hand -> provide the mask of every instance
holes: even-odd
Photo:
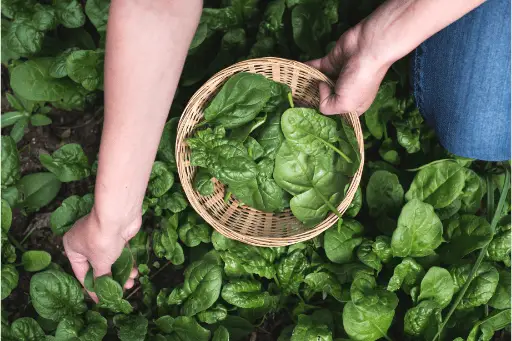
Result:
[[[69,259],[75,275],[83,286],[85,278],[91,264],[95,278],[110,273],[112,265],[121,254],[123,249],[126,244],[137,232],[140,227],[140,218],[127,225],[117,228],[117,224],[102,222],[94,208],[90,214],[76,222],[74,226],[64,235],[63,242],[66,254]],[[133,269],[128,280],[125,285],[125,289],[131,288],[134,284],[134,280],[137,275],[137,270]],[[89,292],[89,294],[95,302],[99,301],[94,293]]]
[[[319,87],[320,97],[320,112],[329,115],[352,112],[363,113],[368,109],[374,100],[381,82],[392,63],[380,58],[372,50],[372,44],[361,32],[361,28],[357,26],[342,35],[329,54],[322,58],[306,62],[311,66],[331,77],[337,79],[335,88],[331,89],[329,85],[322,82]]]

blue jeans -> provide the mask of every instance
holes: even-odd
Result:
[[[510,62],[511,50],[510,44],[511,34],[510,0],[488,0],[482,5],[430,38],[416,49],[412,62],[413,90],[419,110],[428,124],[434,127],[441,143],[447,150],[456,155],[489,161],[499,161],[510,160],[511,146],[511,84],[510,80],[511,70]]]

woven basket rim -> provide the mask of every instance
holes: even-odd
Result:
[[[188,115],[197,102],[205,92],[212,91],[208,96],[210,101],[214,92],[219,89],[228,78],[246,68],[253,70],[257,67],[271,64],[280,66],[284,65],[292,69],[298,69],[312,79],[325,82],[331,86],[335,84],[326,76],[318,70],[300,62],[276,57],[266,57],[246,60],[232,65],[216,73],[198,89],[190,99],[179,120],[176,141],[175,154],[179,177],[187,199],[195,211],[218,232],[225,236],[251,245],[264,246],[285,246],[314,238],[332,226],[339,218],[331,212],[317,225],[307,230],[283,237],[267,236],[269,237],[247,235],[233,230],[223,224],[210,214],[195,198],[195,192],[191,184],[191,180],[184,174],[187,167],[194,169],[182,156],[182,150],[187,149],[185,140],[195,129],[195,124],[189,130],[183,127],[192,121]],[[340,114],[348,120],[355,133],[359,149],[360,163],[358,168],[351,180],[346,194],[336,209],[343,214],[352,201],[360,182],[364,163],[364,143],[358,114],[354,113]],[[200,110],[202,116],[205,107],[204,105]],[[235,211],[241,208],[236,206]],[[257,212],[258,210],[250,208]]]

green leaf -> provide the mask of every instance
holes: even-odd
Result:
[[[87,90],[92,91],[99,88],[99,89],[103,88],[103,53],[99,51],[83,50],[74,51],[66,58],[66,70],[67,74],[73,81],[82,85]]]
[[[125,247],[119,257],[114,263],[111,268],[112,272],[112,276],[114,280],[118,282],[122,286],[124,286],[129,277],[134,265],[134,260],[130,249]]]
[[[87,194],[81,197],[75,195],[65,198],[61,205],[50,215],[50,225],[54,234],[58,235],[62,235],[70,229],[75,222],[89,213],[93,207],[94,199],[93,194]]]
[[[305,273],[309,266],[308,260],[304,254],[301,250],[297,250],[287,255],[287,256],[282,259],[277,267],[277,277],[279,282],[279,286],[283,293],[283,294],[288,295],[293,293],[298,294],[300,284],[302,283],[305,277]]]
[[[402,287],[408,294],[411,289],[419,283],[425,272],[420,264],[417,263],[414,259],[410,258],[404,258],[401,263],[396,266],[394,270],[393,275],[390,279],[388,285],[387,290],[392,291],[396,291]]]
[[[175,149],[176,135],[177,127],[179,119],[176,117],[172,118],[165,124],[162,136],[159,145],[157,153],[157,159],[166,163],[171,170],[176,171]]]
[[[186,316],[180,316],[175,319],[173,326],[173,332],[170,337],[170,340],[183,341],[208,341],[210,338],[211,332],[201,326],[196,322],[194,318]]]
[[[387,134],[387,123],[394,114],[396,104],[394,99],[396,84],[395,82],[385,82],[380,86],[375,99],[372,104],[363,117],[370,133],[376,138],[380,140]]]
[[[111,312],[128,314],[132,312],[133,308],[129,302],[123,299],[123,291],[121,285],[108,275],[98,277],[94,279],[94,291],[97,295],[99,300],[98,306],[113,311]]]
[[[108,16],[109,9],[110,5],[110,0],[88,0],[85,5],[85,12],[87,16],[91,21],[98,31],[98,32],[102,33],[106,31],[106,27]]]
[[[83,26],[85,22],[85,15],[82,9],[81,3],[77,0],[58,0],[55,4],[56,14],[58,19],[62,24],[64,26],[70,28],[75,28]]]
[[[327,325],[314,320],[310,316],[304,315],[298,315],[298,322],[293,331],[290,341],[332,341],[333,339],[332,333]]]
[[[428,270],[421,282],[420,294],[418,298],[419,301],[426,300],[431,300],[437,303],[441,308],[445,308],[451,301],[454,293],[454,287],[452,278],[448,270],[434,266]]]
[[[5,232],[8,232],[11,226],[12,222],[12,212],[11,208],[9,204],[6,200],[2,199],[1,200],[1,230]]]
[[[377,255],[377,256],[382,263],[388,263],[392,258],[393,257],[390,243],[391,243],[391,239],[389,237],[385,236],[377,236],[374,243],[372,245],[372,252]]]
[[[210,243],[210,238],[211,228],[207,224],[201,223],[198,224],[196,221],[196,215],[189,214],[187,217],[187,222],[179,227],[178,234],[180,239],[186,246],[190,247],[194,247],[200,244],[201,242],[206,243]]]
[[[421,302],[416,306],[407,311],[404,318],[404,332],[409,335],[416,336],[424,335],[426,339],[431,339],[437,330],[436,326],[440,325],[441,319],[441,307],[434,301],[427,300]]]
[[[118,329],[118,336],[121,341],[144,341],[146,337],[148,326],[148,321],[145,317],[138,315],[116,315],[113,320],[114,324]]]
[[[499,270],[499,280],[498,285],[494,294],[488,302],[488,305],[496,309],[510,309],[511,305],[511,275],[510,270],[504,270]]]
[[[13,125],[19,120],[27,116],[27,112],[12,111],[14,112],[8,112],[2,113],[1,118],[1,128],[7,127]]]
[[[158,198],[158,205],[162,209],[168,210],[172,213],[178,213],[186,209],[188,205],[188,201],[185,198],[180,186],[175,184],[173,188],[169,191],[165,193],[162,197]]]
[[[37,322],[33,319],[29,317],[24,317],[16,320],[12,323],[11,327],[11,331],[16,340],[23,341],[33,341],[40,340],[46,336],[44,332]]]
[[[66,317],[59,322],[55,335],[55,340],[58,341],[77,340],[86,341],[101,341],[107,332],[107,320],[97,312],[93,311],[87,311],[85,315],[85,322],[82,318],[76,317]]]
[[[197,315],[198,320],[201,322],[209,324],[213,324],[217,323],[226,319],[227,315],[227,310],[223,305],[219,304],[217,304],[211,308],[200,312]]]
[[[339,154],[342,158],[347,159],[347,156],[337,148],[334,144],[338,139],[337,124],[335,120],[326,116],[322,115],[315,109],[301,108],[291,108],[284,112],[281,119],[281,128],[289,146],[308,155],[315,155],[326,152],[330,150],[334,151]]]
[[[397,176],[396,175],[384,170],[378,170],[372,174],[368,182],[368,185],[366,191],[366,198],[370,212],[371,217],[378,217],[384,215],[395,216],[403,205],[403,200],[404,192]]]
[[[398,300],[395,294],[377,287],[375,279],[371,276],[365,274],[359,273],[354,280],[351,287],[351,301],[346,304],[343,309],[343,327],[352,340],[369,341],[373,341],[385,336],[392,322],[398,302]]]
[[[227,329],[223,326],[219,326],[214,333],[212,340],[213,341],[229,341],[230,339],[229,333]]]
[[[84,298],[81,285],[74,277],[58,270],[48,270],[38,273],[32,276],[30,283],[30,295],[34,308],[41,317],[55,321],[59,321],[62,317],[79,315],[86,311],[86,304],[83,302]]]
[[[64,78],[60,79],[55,78],[50,75],[50,68],[54,62],[54,58],[38,58],[22,63],[12,69],[10,76],[10,84],[14,92],[25,99],[35,101],[45,101],[57,103],[60,105],[72,108],[78,108],[83,107],[85,99],[86,91],[80,86],[69,79]]]
[[[363,197],[361,187],[358,187],[357,191],[356,191],[353,199],[346,211],[345,210],[344,217],[346,217],[353,218],[357,216],[361,209],[363,204]],[[348,187],[345,188],[348,189]]]
[[[75,51],[79,50],[79,48],[75,47],[71,47],[58,54],[52,63],[49,68],[49,74],[51,77],[58,78],[62,78],[67,76],[66,61],[70,54]]]
[[[30,117],[30,122],[32,126],[44,126],[48,125],[52,123],[52,120],[47,116],[40,114],[35,114]]]
[[[46,268],[51,263],[52,257],[47,251],[30,250],[23,253],[21,261],[24,267],[25,271],[31,272],[35,272],[40,271]]]
[[[462,215],[450,218],[447,222],[444,223],[445,229],[445,235],[449,242],[441,247],[438,252],[443,258],[452,263],[454,263],[470,253],[483,247],[489,243],[493,237],[493,232],[490,225],[485,218],[472,215]]]
[[[437,209],[443,208],[449,205],[461,195],[464,187],[466,178],[464,168],[459,163],[448,160],[447,161],[431,164],[420,170],[416,175],[409,190],[405,195],[407,201],[417,199],[433,206]]]
[[[8,186],[15,184],[20,178],[21,173],[20,168],[19,154],[15,142],[11,137],[2,135],[1,140],[1,181],[2,189]]]
[[[360,261],[364,264],[371,268],[376,270],[378,275],[382,268],[382,264],[380,259],[377,254],[373,252],[373,241],[366,239],[364,239],[360,245],[357,250],[357,256]]]
[[[222,283],[222,268],[218,265],[206,260],[200,260],[189,265],[185,271],[184,276],[185,277],[183,285],[175,288],[169,297],[168,304],[182,304],[181,312],[183,315],[192,316],[202,311],[209,309],[217,300],[220,294]]]
[[[155,161],[153,165],[148,186],[148,190],[153,197],[160,197],[170,190],[170,189],[174,183],[174,177],[171,171],[167,167],[165,163],[159,161]]]
[[[159,330],[165,333],[172,333],[173,330],[172,327],[174,323],[175,319],[168,315],[164,315],[166,316],[159,317],[156,321],[155,319],[155,323]]]
[[[464,168],[463,170],[465,174],[465,183],[461,197],[461,208],[462,212],[475,214],[480,208],[482,199],[486,191],[486,183],[480,176],[470,169]]]
[[[509,268],[511,264],[511,255],[512,235],[510,225],[509,223],[506,227],[501,229],[501,231],[496,234],[490,243],[487,250],[487,255],[488,259],[497,262],[503,262]]]
[[[267,291],[261,291],[261,283],[254,280],[239,279],[239,280],[232,281],[224,285],[222,289],[222,298],[228,303],[240,308],[259,308],[270,305],[269,302],[273,299]]]
[[[352,259],[355,248],[361,244],[362,240],[363,226],[355,220],[349,219],[344,219],[341,227],[333,226],[325,232],[324,239],[324,248],[328,259],[333,262],[341,264],[349,262]]]
[[[248,336],[252,332],[254,328],[252,324],[245,319],[241,317],[237,316],[228,315],[226,319],[221,324],[228,329],[230,336],[230,340],[232,339],[233,341],[242,340]]]
[[[500,330],[510,326],[510,318],[511,310],[507,309],[502,311],[496,311],[492,312],[489,316],[475,324],[468,336],[467,341],[487,340],[491,340],[495,333]],[[479,335],[481,332],[481,336]]]
[[[22,118],[16,122],[11,130],[10,136],[11,136],[13,140],[17,143],[21,141],[25,133],[25,129],[28,127],[29,119],[27,118]]]
[[[306,296],[312,297],[314,293],[322,293],[322,298],[325,299],[329,295],[330,295],[340,302],[343,302],[341,285],[337,279],[332,274],[325,272],[317,272],[309,274],[305,277],[304,282],[307,286],[305,292]]]
[[[493,266],[488,263],[483,263],[476,272],[472,281],[459,304],[457,310],[473,308],[487,303],[491,299],[495,292],[499,281],[499,273]],[[468,279],[473,264],[464,264],[450,268],[450,273],[452,277],[455,288],[455,294],[459,291]]]
[[[162,225],[160,229],[153,232],[153,249],[157,257],[162,258],[164,257],[174,263],[178,265],[184,263],[184,257],[183,250],[181,246],[177,241],[178,239],[178,235],[176,231],[177,225],[177,217],[176,215],[168,219],[162,219]]]
[[[8,264],[3,264],[1,268],[1,300],[7,298],[11,293],[18,285],[19,278],[19,274],[14,265]],[[3,246],[3,252],[5,252],[5,246]]]
[[[391,244],[393,255],[399,257],[421,257],[433,254],[435,249],[442,243],[443,225],[435,213],[433,207],[427,203],[424,203],[414,198],[403,207],[398,220],[398,224],[397,229],[393,232]]]
[[[194,179],[193,185],[195,190],[199,192],[200,195],[204,196],[208,196],[213,194],[214,190],[214,184],[212,180],[212,177],[206,169],[200,168],[197,173]]]
[[[329,211],[337,212],[336,207],[343,195],[343,190],[348,181],[344,176],[334,170],[332,153],[325,153],[321,155],[308,155],[293,149],[287,142],[282,144],[276,157],[274,172],[273,176],[277,184],[282,188],[294,196],[290,202],[290,208],[295,217],[307,226],[313,226],[323,220]]]
[[[40,155],[40,161],[44,167],[57,176],[58,179],[62,182],[66,182],[77,181],[87,177],[90,175],[90,168],[87,157],[79,144],[67,144],[56,150],[52,155],[46,154]]]
[[[259,113],[270,97],[270,81],[261,75],[241,72],[233,76],[226,82],[207,108],[204,113],[205,118],[209,123],[221,125],[227,128],[233,128],[241,126],[253,120]]]
[[[53,173],[35,173],[24,176],[19,182],[17,186],[21,197],[23,206],[30,210],[37,210],[52,202],[57,195],[61,187],[61,183]]]
[[[271,159],[275,159],[276,154],[284,140],[284,136],[281,129],[281,112],[275,112],[275,113],[267,115],[268,117],[266,122],[257,130],[257,134],[256,138],[259,143],[263,148],[264,151],[263,156]]]

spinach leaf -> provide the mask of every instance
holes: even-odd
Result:
[[[35,274],[30,281],[30,296],[34,307],[38,314],[44,318],[55,321],[59,321],[62,317],[79,315],[86,311],[86,304],[83,302],[84,298],[81,286],[75,278],[63,272],[56,270],[48,270]]]
[[[85,12],[90,21],[91,21],[98,31],[98,32],[102,33],[106,31],[106,27],[108,15],[110,4],[110,0],[90,0],[86,2],[85,8]]]
[[[377,254],[373,250],[373,241],[367,239],[363,239],[357,250],[357,256],[360,261],[367,266],[377,271],[377,275],[381,271],[382,267],[381,261]]]
[[[123,290],[120,284],[116,281],[109,275],[104,275],[94,279],[94,291],[98,297],[99,301],[98,306],[113,311],[111,312],[128,314],[132,312],[133,308],[129,302],[123,298]]]
[[[23,253],[21,260],[25,271],[31,272],[35,272],[40,271],[46,268],[51,262],[52,258],[50,254],[46,251],[34,250],[30,250]]]
[[[16,144],[12,138],[8,136],[1,136],[1,181],[2,189],[15,184],[20,178],[20,167],[19,154],[17,149]]]
[[[219,326],[214,333],[212,340],[213,341],[229,341],[229,339],[230,339],[228,330],[223,326]]]
[[[54,234],[58,235],[62,235],[70,229],[75,222],[90,212],[94,202],[93,194],[87,194],[82,197],[74,195],[67,198],[61,204],[50,216],[50,225]]]
[[[214,324],[220,321],[222,321],[226,319],[228,312],[226,308],[221,304],[216,304],[216,305],[206,310],[199,312],[197,315],[198,320],[204,323],[210,324]]]
[[[160,230],[155,230],[152,237],[153,241],[153,248],[156,255],[161,258],[164,257],[175,264],[182,264],[184,261],[184,256],[182,247],[178,242],[178,235],[176,230],[178,226],[178,218],[176,214],[169,218],[163,218],[161,221],[161,226]]]
[[[39,158],[42,165],[56,176],[62,182],[68,182],[80,180],[90,175],[90,168],[87,156],[85,154],[82,148],[79,144],[67,144],[56,150],[52,155],[46,154],[42,154]]]
[[[284,140],[284,136],[281,130],[281,112],[275,112],[272,114],[268,114],[268,119],[261,127],[257,132],[257,140],[263,148],[264,152],[263,156],[271,159],[275,159],[275,157],[281,145]]]
[[[463,170],[465,174],[465,183],[461,197],[461,210],[466,213],[476,213],[480,207],[482,199],[486,191],[486,182],[476,173],[470,169],[464,168]]]
[[[427,300],[421,302],[416,306],[407,311],[404,318],[404,332],[409,335],[414,336],[424,336],[426,340],[432,338],[436,330],[441,321],[441,307],[434,301]]]
[[[338,139],[338,133],[336,121],[326,116],[322,115],[315,109],[301,108],[291,108],[284,112],[281,119],[281,127],[286,140],[289,146],[308,155],[317,155],[332,150],[337,153],[348,162],[353,162],[345,154],[337,148],[334,144]]]
[[[511,310],[507,309],[502,311],[496,311],[492,312],[489,316],[475,324],[468,336],[467,341],[487,340],[491,340],[495,333],[500,330],[505,328],[510,325],[510,318]]]
[[[496,309],[510,309],[511,305],[511,275],[510,270],[499,270],[499,280],[498,285],[494,294],[488,302],[489,306]]]
[[[409,201],[416,199],[420,200],[433,206],[437,209],[443,208],[449,205],[461,195],[464,187],[466,178],[464,168],[456,162],[448,160],[443,162],[435,163],[422,168],[416,175],[409,190],[405,195],[406,200]]]
[[[440,308],[444,308],[451,302],[454,292],[454,285],[450,273],[445,269],[434,266],[428,270],[425,276],[421,282],[420,294],[417,300],[431,300],[437,303]]]
[[[342,225],[338,227],[334,226],[330,228],[325,232],[324,239],[324,248],[328,259],[333,262],[341,264],[349,262],[353,256],[354,249],[361,244],[362,240],[363,226],[357,221],[350,219],[344,219]]]
[[[160,197],[170,190],[174,182],[174,177],[171,171],[169,170],[164,162],[156,161],[153,164],[149,182],[148,186],[148,190],[153,197]]]
[[[243,125],[254,119],[263,108],[270,97],[270,81],[260,74],[238,73],[229,79],[205,110],[204,115],[206,120],[210,123],[222,125],[226,128],[235,128]]]
[[[121,341],[141,341],[145,340],[147,332],[148,326],[148,321],[145,317],[138,315],[133,316],[125,315],[116,315],[113,319],[114,325],[119,328],[118,332],[118,336]]]
[[[275,305],[275,297],[273,297],[266,291],[261,292],[261,282],[253,280],[238,279],[238,280],[232,281],[224,285],[222,289],[222,297],[226,302],[240,308],[258,308]]]
[[[370,212],[369,212],[372,217],[379,217],[383,215],[394,216],[398,213],[403,204],[404,191],[399,181],[398,177],[394,174],[384,170],[378,170],[371,175],[366,189],[366,199]]]
[[[176,135],[177,131],[177,127],[179,119],[176,117],[172,118],[165,124],[161,139],[158,147],[157,154],[157,159],[166,163],[171,170],[176,171],[175,149]]]
[[[456,308],[460,310],[477,307],[486,303],[491,299],[495,292],[499,281],[499,274],[495,267],[494,267],[488,263],[483,263],[476,272],[472,281],[459,304]],[[472,264],[466,264],[464,265],[458,265],[450,268],[450,273],[452,277],[455,288],[455,294],[459,291],[468,279]]]
[[[305,273],[309,266],[308,258],[300,250],[296,250],[287,255],[285,258],[281,259],[279,264],[277,267],[277,276],[279,283],[280,288],[284,294],[298,293],[300,284],[304,281]]]
[[[460,215],[462,216],[452,217],[444,224],[445,228],[445,235],[449,242],[441,247],[437,252],[448,262],[452,262],[453,263],[472,252],[485,246],[493,239],[493,232],[490,225],[485,218],[472,215]]]
[[[413,287],[419,284],[421,278],[424,276],[425,272],[422,266],[413,259],[408,257],[403,259],[401,263],[396,266],[394,270],[393,275],[390,279],[386,290],[392,291],[396,291],[402,287],[405,292],[409,293]]]
[[[293,148],[287,142],[282,144],[276,157],[274,172],[274,179],[279,186],[294,196],[290,202],[291,210],[295,217],[308,226],[313,226],[324,218],[329,211],[337,212],[335,207],[341,198],[343,189],[348,180],[340,174],[334,171],[333,166],[333,155],[326,154],[313,156],[299,151]]]
[[[392,322],[398,301],[397,297],[394,293],[378,288],[374,277],[361,273],[357,274],[350,288],[351,297],[351,301],[346,304],[343,309],[343,327],[350,338],[354,340],[369,341],[377,340],[385,336]]]
[[[403,208],[398,219],[398,224],[397,228],[393,233],[391,244],[394,256],[401,257],[408,257],[406,256],[418,257],[427,256],[433,254],[435,249],[442,243],[443,226],[440,220],[434,212],[434,208],[427,203],[415,199],[408,202]]]
[[[8,264],[2,264],[1,269],[1,295],[0,299],[3,300],[8,297],[11,293],[18,285],[19,278],[19,274],[14,265]],[[5,246],[2,246],[4,253],[5,251]]]
[[[323,341],[332,341],[333,339],[332,333],[328,326],[318,321],[313,320],[310,316],[304,315],[298,315],[298,322],[294,329],[290,339],[290,341],[308,341],[312,340]]]
[[[78,50],[70,53],[66,60],[66,71],[68,76],[75,82],[82,85],[86,90],[93,91],[97,89],[103,89],[103,64],[104,52],[101,50],[94,51],[88,50]]]
[[[383,136],[387,136],[387,123],[394,114],[396,103],[393,97],[395,93],[396,83],[394,82],[385,82],[380,86],[375,99],[372,104],[363,117],[365,120],[366,125],[371,134],[376,138],[380,140]]]
[[[17,319],[12,323],[11,328],[12,335],[14,336],[15,340],[26,341],[39,340],[44,338],[45,334],[39,324],[33,319],[29,317],[24,317]]]
[[[317,272],[309,274],[305,277],[304,282],[306,284],[305,293],[306,297],[310,298],[316,293],[321,293],[324,301],[328,295],[334,297],[337,301],[341,302],[343,301],[342,294],[342,290],[341,285],[334,275],[330,273],[326,272]]]
[[[214,184],[212,180],[212,178],[208,171],[202,168],[200,168],[194,178],[194,182],[193,183],[194,189],[198,191],[200,195],[205,196],[212,195],[214,190]]]
[[[66,340],[75,339],[87,341],[100,341],[107,333],[107,320],[97,312],[91,311],[87,311],[85,315],[85,320],[79,317],[66,317],[59,322],[55,334],[55,340]]]
[[[185,279],[183,285],[174,289],[169,296],[168,300],[168,304],[173,305],[182,305],[181,314],[188,316],[193,316],[212,307],[219,297],[222,284],[222,267],[206,260],[200,260],[189,265],[184,273]]]

